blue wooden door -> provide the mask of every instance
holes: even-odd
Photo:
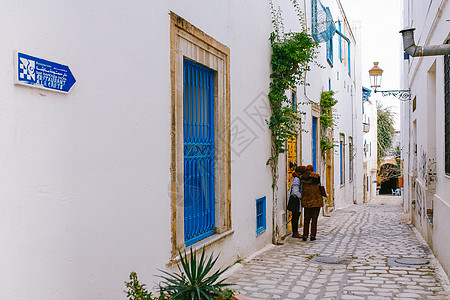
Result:
[[[312,164],[314,168],[315,173],[317,169],[317,117],[313,117],[312,120]]]
[[[214,184],[214,77],[213,71],[184,58],[184,105],[183,109],[184,145],[184,229],[185,245],[188,246],[214,233],[215,224],[214,203],[215,199]]]

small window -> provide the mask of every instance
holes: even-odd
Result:
[[[266,198],[265,196],[256,200],[256,234],[258,235],[265,231],[266,229]]]

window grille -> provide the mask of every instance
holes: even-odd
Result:
[[[445,54],[444,59],[444,90],[445,96],[444,94],[445,104],[445,173],[450,175],[450,56]]]
[[[184,71],[183,121],[184,139],[184,225],[185,245],[188,246],[204,238],[213,234],[215,226],[215,212],[214,167],[215,163],[214,158],[214,75],[213,71],[188,60],[184,59],[183,63]]]
[[[266,229],[266,198],[265,196],[256,200],[256,234],[258,235],[265,231]]]
[[[320,0],[311,0],[312,18],[312,33],[313,37],[317,42],[321,42],[328,41],[332,38],[336,31],[336,27],[333,20],[330,9],[322,4]]]

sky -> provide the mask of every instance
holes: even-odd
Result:
[[[361,21],[362,77],[362,85],[371,89],[368,71],[373,67],[373,62],[378,61],[380,67],[383,71],[382,81],[380,90],[396,90],[401,89],[400,80],[401,61],[403,57],[401,34],[399,32],[402,28],[402,0],[340,0],[350,24],[354,21]],[[400,101],[396,98],[392,96],[384,97],[379,93],[372,93],[370,97],[380,102],[385,107],[391,107],[391,110],[397,114],[397,120],[394,126],[398,131],[400,127],[398,120]]]

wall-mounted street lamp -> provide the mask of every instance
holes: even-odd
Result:
[[[411,94],[410,89],[404,90],[392,90],[378,91],[377,88],[381,87],[381,82],[383,70],[382,69],[378,67],[378,62],[374,62],[374,64],[373,68],[369,70],[370,82],[372,88],[374,88],[374,92],[377,93],[377,92],[381,92],[383,97],[385,97],[389,95],[395,96],[397,98],[401,101],[409,101],[411,98]]]

